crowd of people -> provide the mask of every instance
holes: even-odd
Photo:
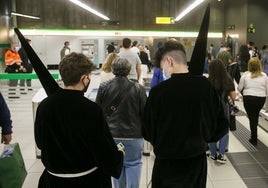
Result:
[[[240,48],[240,63],[236,63],[231,53],[231,46],[227,46],[216,55],[214,45],[210,45],[211,58],[207,65],[208,77],[200,75],[193,75],[188,69],[186,54],[183,44],[176,40],[168,40],[156,50],[154,60],[153,77],[151,83],[151,88],[147,97],[144,87],[138,81],[141,76],[141,64],[147,61],[148,73],[152,71],[148,64],[152,60],[144,45],[138,45],[137,41],[132,42],[129,38],[123,38],[122,43],[122,48],[119,53],[115,53],[114,48],[109,47],[109,53],[101,69],[101,83],[94,103],[83,95],[90,83],[92,72],[95,68],[94,63],[87,57],[81,53],[70,52],[69,43],[65,43],[61,54],[63,55],[59,65],[59,71],[65,87],[59,89],[42,101],[38,107],[34,124],[35,140],[38,147],[42,151],[41,159],[45,168],[40,178],[38,187],[106,187],[123,188],[139,188],[141,174],[144,139],[152,144],[155,159],[152,174],[152,188],[175,187],[196,187],[205,188],[207,179],[207,151],[210,151],[210,158],[220,163],[226,163],[225,153],[227,148],[228,138],[228,133],[232,116],[230,108],[230,100],[233,105],[237,97],[235,82],[238,86],[238,91],[242,93],[244,106],[249,119],[251,135],[249,141],[253,146],[258,144],[257,129],[259,113],[265,102],[268,92],[268,80],[263,62],[268,62],[268,47],[264,48],[262,56],[253,57],[255,52],[248,51],[250,58],[242,54],[244,46]],[[12,123],[9,110],[1,94],[0,96],[2,137],[1,141],[7,144],[11,141]],[[25,72],[29,71],[23,61],[30,62],[22,57],[24,52],[18,53],[17,44],[13,44],[9,54],[13,53],[13,60],[6,58],[7,69],[17,72]],[[14,87],[17,83],[10,82],[10,86]]]
[[[220,50],[216,56],[216,58],[222,61],[229,74],[234,82],[238,87],[236,89],[242,96],[243,104],[247,114],[249,120],[251,136],[250,135],[249,141],[251,144],[256,146],[258,144],[257,133],[257,129],[259,122],[259,114],[262,108],[265,108],[267,113],[268,108],[264,106],[268,94],[268,81],[267,77],[268,73],[268,68],[267,64],[268,60],[268,45],[264,45],[259,53],[257,46],[255,46],[254,42],[249,42],[248,44],[244,44],[240,46],[239,51],[236,58],[235,55],[237,54],[232,54],[232,45],[228,44],[221,50]],[[233,121],[234,116],[230,115],[230,123],[236,121]],[[230,97],[232,98],[231,102],[234,104],[234,98]],[[210,62],[208,62],[208,66],[210,66]]]

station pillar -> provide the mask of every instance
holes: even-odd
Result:
[[[12,39],[12,33],[14,33],[10,30],[12,29],[11,16],[12,4],[11,0],[1,0],[0,3],[0,73],[4,72],[5,65],[4,62],[4,54],[6,50],[10,48],[10,44]]]

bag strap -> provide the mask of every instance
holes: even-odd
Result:
[[[111,103],[110,108],[109,107],[107,114],[105,115],[109,116],[114,112],[118,109],[117,108],[122,101],[126,98],[127,94],[127,93],[130,89],[133,85],[134,86],[135,83],[130,83],[132,84],[129,84],[126,88],[121,91]]]

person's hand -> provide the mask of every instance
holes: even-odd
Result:
[[[12,135],[10,134],[6,134],[8,135],[2,135],[1,139],[1,143],[8,144],[10,143],[12,139]]]
[[[122,152],[125,157],[125,147],[123,143],[121,142],[117,144],[117,146],[118,150]]]
[[[20,66],[19,70],[23,72],[26,72],[26,68],[22,66]]]

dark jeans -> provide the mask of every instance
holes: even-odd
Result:
[[[15,89],[16,85],[17,87],[18,81],[17,79],[13,79],[9,80],[9,85],[10,87],[14,87]]]
[[[190,158],[184,159],[170,159],[160,160],[156,157],[153,169],[152,178],[152,188],[206,188],[207,170],[207,159],[205,153],[198,156]]]
[[[26,79],[26,85],[29,87],[31,87],[31,79]],[[23,80],[20,80],[20,86],[23,86],[21,87],[25,86],[25,79],[21,79]]]
[[[247,96],[243,96],[244,106],[245,109],[247,113],[250,125],[251,134],[251,138],[253,141],[257,141],[257,132],[258,120],[260,111],[264,105],[266,98],[266,97]]]

